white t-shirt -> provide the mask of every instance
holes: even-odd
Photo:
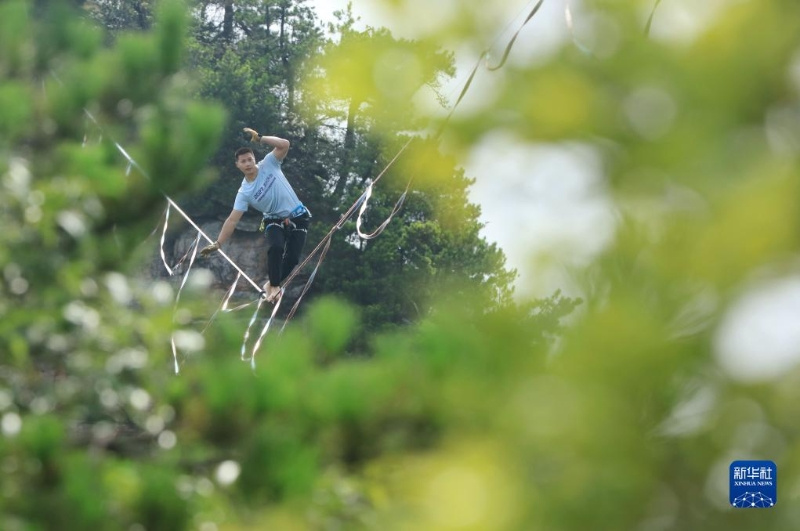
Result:
[[[303,206],[281,169],[281,162],[271,152],[257,164],[258,173],[255,179],[250,183],[244,178],[237,193],[233,208],[238,211],[247,212],[249,205],[260,211],[268,218],[278,218],[293,217],[305,211]]]

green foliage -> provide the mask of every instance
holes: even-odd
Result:
[[[146,465],[141,468],[142,485],[135,503],[134,509],[140,518],[139,522],[145,529],[163,531],[188,528],[190,521],[186,503],[176,488],[174,473],[168,469]]]
[[[345,101],[362,114],[361,120],[369,119],[378,123],[377,131],[387,133],[402,124],[408,127],[410,118],[414,115],[411,99],[423,85],[438,87],[442,76],[452,76],[454,72],[452,54],[441,51],[438,45],[430,42],[397,39],[385,28],[368,28],[364,31],[355,30],[352,13],[341,14],[336,29],[340,39],[327,43],[322,54],[315,58],[306,81],[311,92],[328,104]],[[361,105],[366,103],[369,110],[364,111]]]
[[[29,122],[33,113],[32,104],[26,92],[26,88],[23,84],[9,83],[3,86],[0,92],[0,106],[3,110],[0,113],[0,132],[7,141],[13,141],[19,135],[24,133],[25,129],[29,127]]]
[[[148,30],[152,24],[154,15],[153,5],[160,3],[149,0],[129,0],[125,1],[111,0],[79,0],[81,5],[91,18],[99,22],[100,26],[114,32],[128,30]],[[177,7],[183,4],[169,0],[166,4],[172,4]]]
[[[140,387],[158,382],[131,370],[146,365],[150,349],[168,339],[173,326],[170,301],[130,283],[120,271],[140,266],[131,262],[131,249],[147,234],[161,205],[161,190],[195,181],[210,146],[216,143],[222,114],[218,107],[198,103],[187,104],[176,74],[175,48],[182,48],[182,39],[156,41],[157,36],[122,37],[116,47],[100,49],[99,31],[78,19],[62,4],[38,11],[36,24],[29,3],[3,3],[3,23],[12,23],[23,31],[3,31],[4,47],[0,98],[5,98],[0,115],[3,131],[0,155],[2,221],[5,228],[0,239],[3,272],[1,322],[3,444],[0,451],[5,473],[0,528],[33,528],[110,529],[139,522],[151,529],[180,529],[189,526],[185,501],[176,493],[173,473],[162,465],[135,470],[145,488],[134,494],[105,484],[118,466],[114,454],[132,455],[141,440],[154,441],[141,427],[150,414],[134,420],[122,405],[134,395],[145,409],[151,398]],[[171,164],[161,172],[155,162],[163,145],[149,145],[146,137],[152,129],[180,136],[180,145],[171,152]],[[163,182],[147,180],[138,173],[127,175],[127,165],[109,133],[138,155],[144,173],[161,177]],[[182,25],[183,12],[172,9],[163,13],[163,30],[173,32]],[[151,72],[147,50],[161,50],[172,62]],[[146,116],[152,108],[167,109],[161,116]],[[121,122],[120,117],[144,116],[143,120]],[[127,426],[137,426],[121,438],[114,438]]]
[[[334,299],[320,299],[309,314],[309,319],[314,325],[309,334],[317,349],[321,351],[334,355],[343,351],[349,341],[358,321],[357,313],[353,308]]]

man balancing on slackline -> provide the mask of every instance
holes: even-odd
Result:
[[[221,244],[229,239],[242,216],[250,206],[263,213],[261,228],[266,237],[268,249],[268,282],[263,286],[268,301],[275,302],[280,292],[280,285],[298,263],[306,239],[311,213],[300,201],[280,168],[290,146],[289,140],[274,136],[262,136],[249,127],[243,131],[251,136],[251,141],[272,146],[273,150],[257,163],[252,148],[242,147],[235,152],[235,165],[245,176],[237,193],[232,211],[224,223],[216,241],[200,250],[201,256],[206,257],[219,249]]]

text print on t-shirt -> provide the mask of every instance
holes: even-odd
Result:
[[[266,192],[273,184],[275,180],[275,176],[271,173],[267,178],[264,184],[258,189],[254,195],[254,200],[258,201],[264,196]]]

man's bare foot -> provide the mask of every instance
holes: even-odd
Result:
[[[282,289],[278,286],[273,286],[267,281],[263,286],[266,296],[267,301],[271,303],[275,303]]]

